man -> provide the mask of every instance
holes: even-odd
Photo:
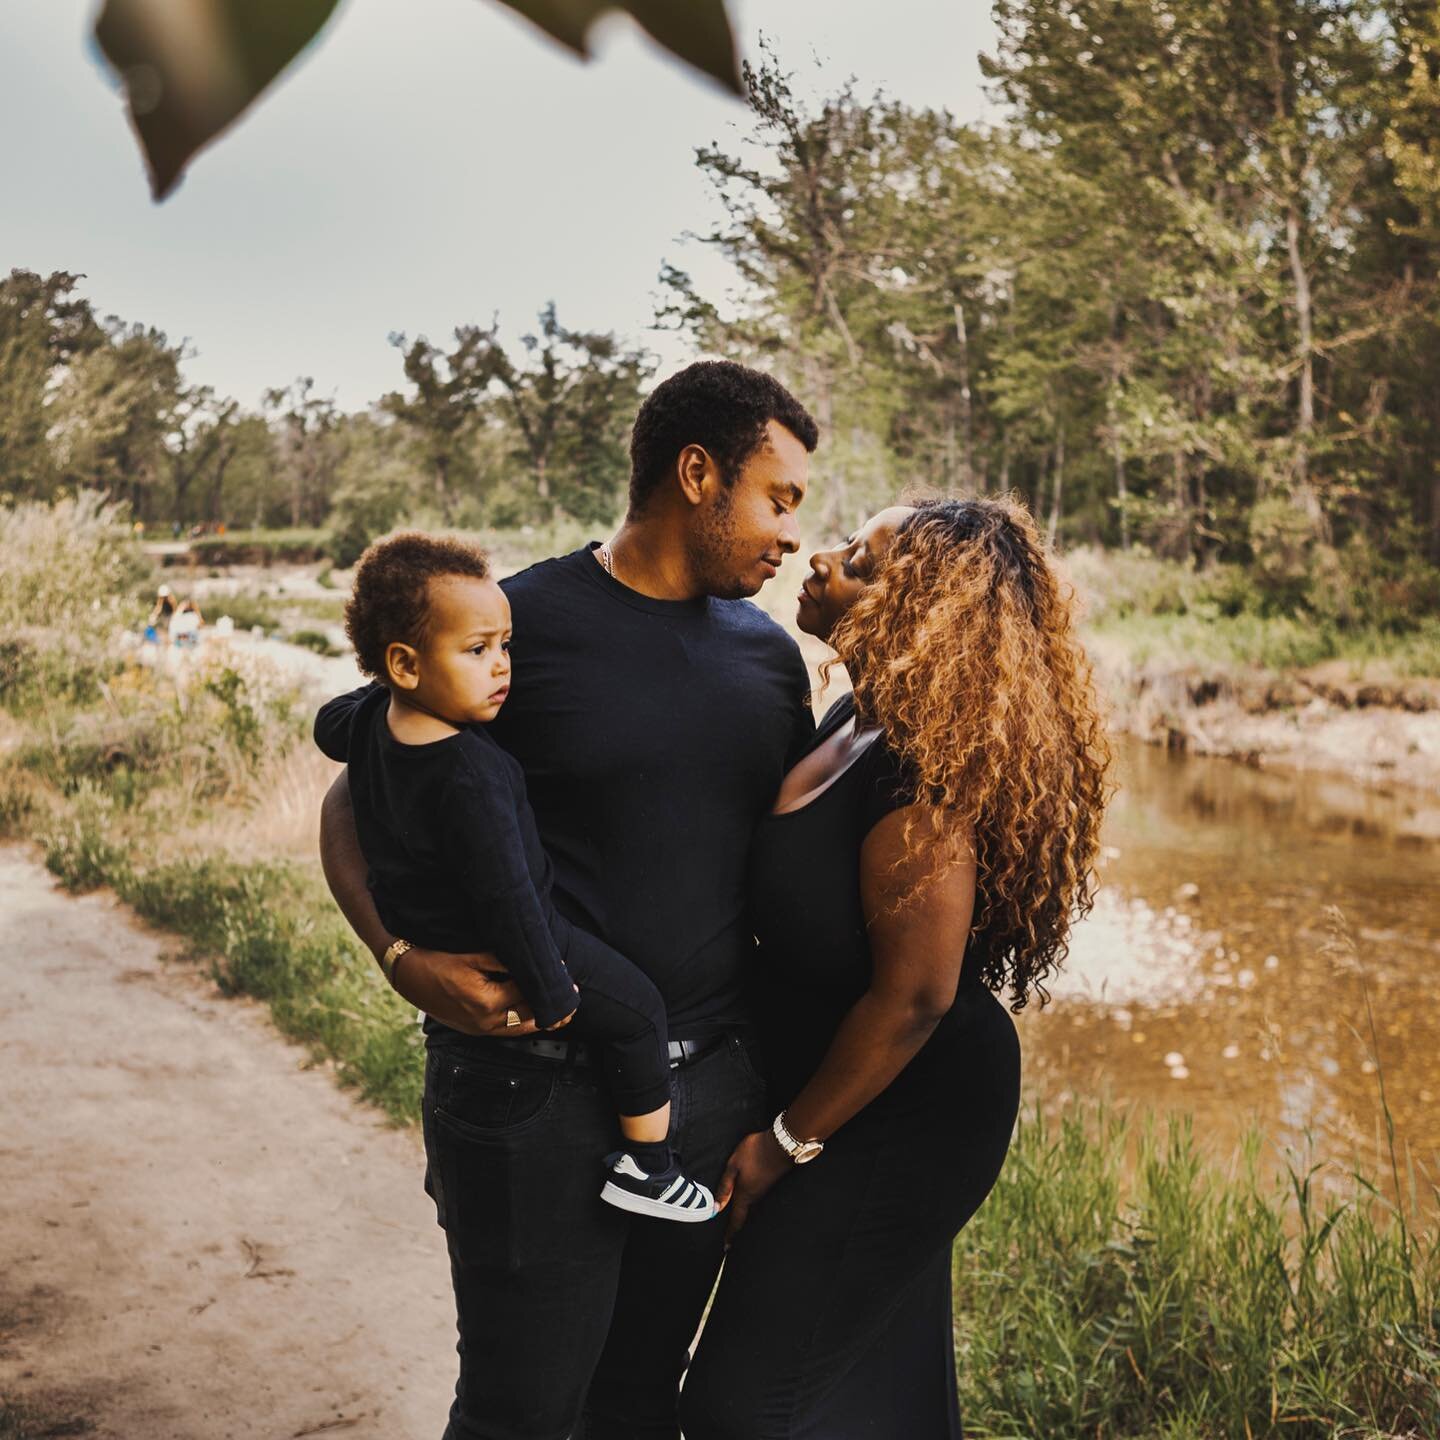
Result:
[[[729,362],[701,362],[664,381],[645,401],[633,426],[629,513],[612,542],[541,563],[504,582],[514,619],[514,691],[490,732],[522,762],[543,842],[554,863],[557,907],[642,967],[665,998],[674,1070],[673,1137],[689,1173],[713,1188],[735,1143],[770,1120],[748,1042],[742,986],[752,939],[745,917],[745,866],[751,832],[813,728],[799,648],[746,599],[799,547],[794,515],[805,494],[817,427],[797,401],[771,377]],[[585,1049],[556,1036],[535,1037],[516,989],[494,977],[495,959],[410,949],[393,963],[394,988],[431,1018],[424,1111],[428,1185],[446,1232],[459,1315],[461,1373],[446,1440],[676,1440],[678,1379],[721,1260],[722,1224],[683,1226],[626,1216],[596,1199],[600,1160],[614,1145],[614,1115]],[[321,846],[328,882],[352,926],[378,957],[393,945],[370,902],[343,775],[325,800]],[[322,709],[316,740],[338,756],[351,696]]]

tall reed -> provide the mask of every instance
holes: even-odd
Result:
[[[1186,1118],[1140,1118],[1094,1103],[1051,1119],[1038,1109],[1024,1117],[997,1189],[958,1241],[955,1252],[957,1363],[968,1434],[993,1437],[1165,1437],[1169,1439],[1440,1435],[1440,1231],[1432,1221],[1417,1224],[1362,1171],[1298,1163],[1265,1165],[1263,1136],[1252,1131],[1229,1165],[1206,1158]]]

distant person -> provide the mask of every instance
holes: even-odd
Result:
[[[171,642],[176,646],[182,648],[189,648],[198,644],[200,632],[204,624],[203,615],[198,605],[194,600],[188,598],[179,602],[169,620],[168,629]]]
[[[1005,500],[936,501],[882,511],[834,549],[816,553],[798,601],[797,626],[832,645],[855,687],[827,711],[806,754],[790,769],[748,852],[758,1018],[776,1118],[738,1145],[720,1188],[734,1242],[681,1396],[685,1439],[959,1440],[950,1273],[953,1240],[994,1186],[1009,1147],[1020,1095],[1016,1030],[996,994],[1032,1000],[1064,959],[1072,916],[1089,908],[1105,798],[1106,742],[1088,665],[1074,632],[1072,605],[1027,511]]]
[[[656,988],[631,962],[557,913],[552,898],[552,866],[541,845],[520,765],[485,732],[511,695],[511,609],[478,546],[407,531],[371,545],[360,558],[346,613],[346,629],[360,669],[380,682],[350,713],[345,748],[349,791],[376,909],[389,931],[434,949],[492,952],[520,990],[538,1027],[598,1043],[625,1144],[606,1158],[602,1199],[626,1211],[685,1223],[705,1222],[715,1214],[713,1194],[684,1174],[668,1138],[671,1117],[668,1042],[664,1005]]]
[[[157,589],[155,602],[146,623],[144,634],[144,641],[159,644],[162,629],[168,642],[170,635],[170,623],[176,611],[176,604],[171,587],[167,584],[161,584]]]
[[[805,494],[816,423],[774,378],[729,362],[700,362],[664,380],[643,402],[632,429],[629,512],[615,535],[501,581],[515,619],[514,692],[486,732],[521,764],[543,848],[554,858],[554,904],[567,919],[611,944],[649,976],[666,1003],[673,1135],[689,1174],[712,1190],[738,1140],[768,1121],[746,992],[753,941],[745,900],[746,858],[754,828],[813,731],[807,672],[795,641],[749,601],[799,543],[795,513]],[[507,1011],[529,1018],[519,987],[505,981],[495,957],[413,948],[394,965],[393,986],[428,1016],[424,1121],[428,1186],[446,1233],[457,1305],[461,1363],[448,1440],[674,1440],[680,1380],[723,1254],[721,1223],[670,1225],[600,1203],[590,1169],[615,1135],[614,1108],[594,1046],[507,1025]],[[401,938],[383,923],[371,898],[346,775],[325,799],[321,840],[326,876],[347,918],[378,959]],[[336,759],[362,693],[331,702],[317,719],[316,740]]]

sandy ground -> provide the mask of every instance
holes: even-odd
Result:
[[[163,957],[167,945],[143,929],[108,895],[67,898],[25,850],[0,846],[0,920],[7,943],[0,1029],[0,1397],[47,1417],[38,1433],[96,1436],[101,1440],[273,1440],[335,1433],[392,1440],[439,1436],[455,1374],[453,1321],[443,1240],[422,1187],[419,1142],[338,1090],[329,1071],[277,1036],[256,1004],[223,998],[196,969]]]

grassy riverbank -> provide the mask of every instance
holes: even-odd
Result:
[[[1434,1436],[1440,1429],[1440,1231],[1383,1199],[1369,1176],[1293,1159],[1279,1166],[1257,1133],[1225,1164],[1208,1155],[1184,1118],[1167,1123],[1099,1106],[1079,1106],[1053,1121],[1037,1111],[1023,1118],[999,1185],[955,1246],[957,1362],[968,1434],[991,1437],[1133,1437],[1137,1440],[1216,1440],[1220,1437]]]
[[[1440,1433],[1440,1238],[1435,1206],[1415,1203],[1427,1176],[1372,1176],[1273,1156],[1257,1135],[1232,1159],[1215,1158],[1182,1121],[1165,1128],[1141,1114],[1077,1106],[1028,1113],[998,1188],[956,1246],[956,1346],[968,1431],[976,1436],[1199,1440],[1215,1437],[1427,1436]],[[399,1123],[415,1119],[422,1047],[412,1014],[387,987],[333,910],[314,862],[314,814],[333,769],[308,747],[305,706],[288,678],[245,649],[220,647],[168,669],[111,638],[144,617],[146,580],[95,512],[0,512],[0,540],[9,561],[0,581],[0,830],[39,845],[51,870],[74,891],[107,885],[149,922],[182,938],[226,991],[265,999],[278,1025]],[[1399,1209],[1381,1195],[1407,1195]]]
[[[1232,758],[1263,767],[1336,773],[1368,785],[1399,785],[1440,793],[1440,617],[1396,581],[1340,593],[1330,608],[1280,604],[1237,567],[1220,565],[1208,573],[1146,555],[1079,550],[1067,556],[1067,565],[1084,602],[1084,637],[1110,704],[1111,729],[1193,754]]]

